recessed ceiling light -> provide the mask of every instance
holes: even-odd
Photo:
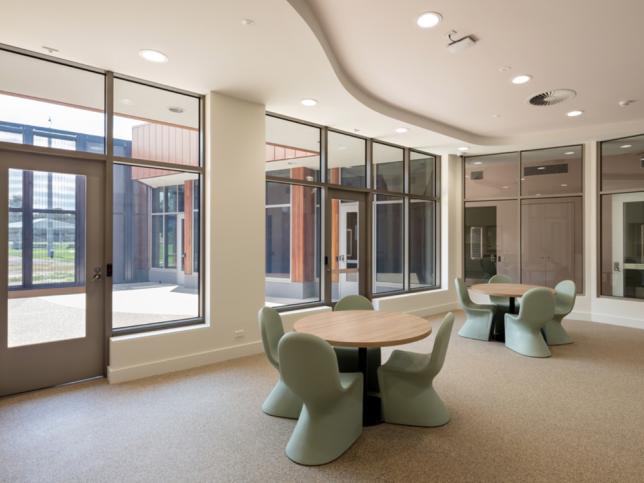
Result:
[[[148,49],[144,49],[139,51],[139,56],[146,60],[150,62],[159,63],[164,63],[168,62],[168,56],[163,53],[159,51]]]
[[[400,134],[408,133],[409,129],[405,127],[398,127],[400,128],[396,128],[395,131]]]
[[[563,155],[573,155],[576,153],[573,151],[568,151],[563,153],[565,154]]]
[[[472,164],[477,165],[481,165],[484,163],[481,161],[476,161]]]
[[[458,151],[464,152],[469,150],[469,147],[459,147],[458,149],[457,147]]]
[[[433,12],[425,12],[418,17],[416,22],[419,27],[424,29],[428,29],[434,27],[439,24],[443,17],[439,13]]]
[[[304,106],[309,107],[316,106],[318,102],[317,100],[310,98],[306,98],[301,100],[301,104]]]
[[[254,20],[249,18],[246,18],[241,20],[241,24],[244,26],[251,26],[255,24],[255,22]]]
[[[630,144],[623,144],[625,145],[621,145],[620,148],[625,149],[630,148],[633,146]]]
[[[577,117],[582,115],[584,111],[580,110],[572,110],[574,111],[569,111],[567,114],[568,117]]]
[[[524,84],[528,82],[532,79],[532,76],[524,74],[513,77],[511,81],[512,83],[517,85]]]
[[[501,187],[503,188],[501,189],[507,189],[510,187],[506,185]]]
[[[567,187],[569,185],[564,183],[559,186],[563,187]]]
[[[637,101],[632,99],[628,99],[626,100],[621,100],[617,103],[621,107],[626,107],[636,102]],[[43,48],[45,48],[44,46]]]

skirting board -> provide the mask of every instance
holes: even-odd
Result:
[[[612,314],[608,314],[592,312],[582,312],[572,311],[567,318],[572,320],[587,321],[605,324],[640,329],[644,329],[644,320],[635,318],[619,316]]]
[[[461,310],[459,304],[456,302],[450,302],[452,303],[441,304],[408,311],[404,312],[421,317],[426,317],[451,311],[457,310]]]
[[[233,359],[262,353],[263,349],[261,341],[248,342],[249,343],[190,354],[183,356],[160,360],[115,369],[109,366],[107,373],[109,383],[120,383],[139,379],[193,368],[225,361]]]

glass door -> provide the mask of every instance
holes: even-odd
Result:
[[[326,293],[331,295],[327,302],[332,304],[344,296],[355,294],[366,294],[366,275],[363,261],[366,255],[366,194],[341,190],[329,189],[327,198],[326,221],[328,228],[326,232],[326,251],[325,264],[327,288]]]
[[[104,249],[104,167],[102,162],[73,159],[50,158],[46,156],[0,151],[0,191],[6,195],[0,203],[0,363],[0,396],[104,375],[104,294],[103,271]]]

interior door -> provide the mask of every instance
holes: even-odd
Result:
[[[644,198],[644,194],[639,193],[612,194],[611,214],[612,218],[612,296],[641,298],[644,292],[640,287],[644,268],[644,220],[641,215]]]
[[[326,250],[325,263],[327,288],[326,293],[331,295],[327,303],[333,303],[345,296],[355,294],[366,295],[366,277],[364,260],[366,255],[366,194],[341,190],[329,189],[327,198],[326,219],[327,226],[331,228],[326,231]]]
[[[103,375],[105,366],[104,294],[103,265],[104,257],[104,163],[86,160],[54,158],[44,155],[0,151],[0,192],[5,194],[0,204],[0,345],[0,395],[12,394]]]

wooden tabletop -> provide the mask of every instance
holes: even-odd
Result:
[[[488,295],[506,297],[521,297],[529,290],[535,288],[546,288],[553,293],[556,293],[552,288],[535,285],[512,283],[486,283],[482,284],[476,284],[471,286],[470,289],[474,291]]]
[[[408,314],[365,310],[347,310],[349,311],[326,312],[305,317],[297,321],[294,325],[295,332],[309,333],[317,336],[327,341],[333,345],[349,347],[378,347],[391,346],[413,342],[427,337],[432,331],[430,322],[420,317]]]

